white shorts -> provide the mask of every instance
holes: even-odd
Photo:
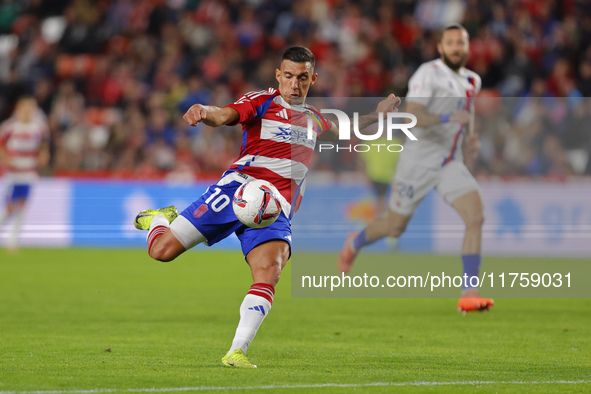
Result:
[[[431,189],[435,188],[448,204],[452,204],[458,198],[472,191],[480,191],[479,185],[467,168],[462,162],[457,161],[453,161],[448,164],[438,169],[410,165],[406,163],[400,163],[397,169],[392,188],[389,204],[389,208],[393,211],[405,216],[411,216],[416,210],[420,203]]]

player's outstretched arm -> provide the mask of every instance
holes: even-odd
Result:
[[[452,113],[444,114],[433,114],[427,111],[427,107],[417,103],[407,102],[405,111],[414,115],[417,117],[417,123],[415,127],[424,127],[444,123],[453,122],[463,124],[467,124],[470,120],[470,114],[468,111],[464,110]]]
[[[377,106],[376,111],[370,114],[359,117],[358,122],[358,129],[361,130],[379,121],[379,117],[383,116],[387,113],[391,112],[395,112],[399,111],[397,107],[401,104],[401,99],[393,94],[391,94],[380,102]],[[353,121],[351,118],[351,123],[353,126]]]
[[[195,104],[189,108],[189,110],[183,115],[183,119],[191,126],[195,126],[199,123],[202,122],[208,126],[216,127],[228,124],[235,123],[239,120],[239,115],[238,111],[232,108],[228,107],[205,106],[200,104]]]
[[[397,112],[401,101],[401,99],[393,94],[391,94],[380,102],[377,107],[375,112],[358,117],[358,129],[361,130],[379,121],[379,117],[389,112]],[[326,140],[337,141],[338,139],[339,129],[333,122],[333,126],[319,138],[322,140]],[[353,128],[354,120],[350,119],[351,128],[352,126]],[[352,128],[350,132],[353,132]]]

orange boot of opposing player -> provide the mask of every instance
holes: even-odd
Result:
[[[346,274],[350,271],[352,267],[358,252],[354,248],[354,239],[360,234],[356,232],[352,232],[347,235],[345,240],[344,245],[339,255],[337,263],[339,271]]]
[[[463,292],[459,300],[457,305],[458,311],[464,314],[468,312],[479,311],[481,312],[490,310],[494,304],[494,300],[487,298],[482,298],[476,290],[472,289],[468,289]]]

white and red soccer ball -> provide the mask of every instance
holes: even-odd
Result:
[[[241,222],[247,226],[255,228],[262,228],[271,224],[278,218],[281,213],[281,206],[278,198],[279,194],[277,190],[270,182],[256,179],[246,182],[237,189],[234,195],[233,202],[233,210],[236,216]]]

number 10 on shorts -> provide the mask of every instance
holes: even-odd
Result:
[[[220,194],[222,190],[216,186],[213,193],[205,200],[205,204],[208,204],[214,212],[219,212],[225,208],[230,202],[230,197],[224,194]]]

